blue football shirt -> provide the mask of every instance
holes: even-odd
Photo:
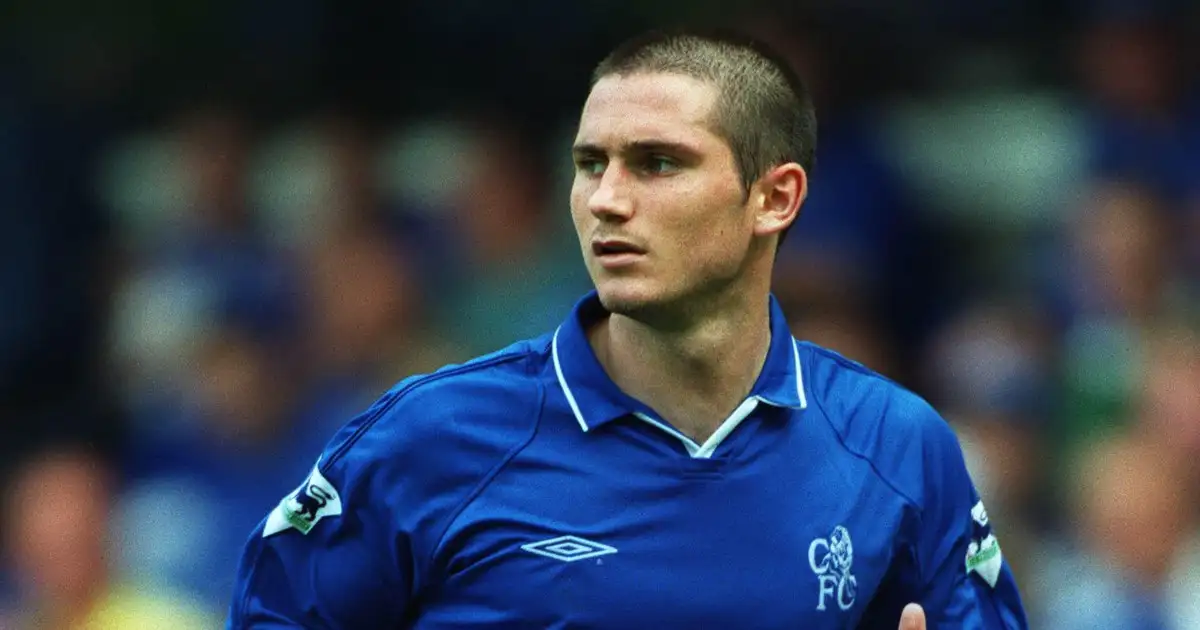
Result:
[[[896,629],[903,605],[915,601],[925,605],[931,629],[1026,628],[1020,597],[951,429],[925,401],[893,383],[827,350],[794,340],[776,302],[771,305],[772,346],[751,394],[706,442],[698,445],[613,384],[599,364],[584,331],[605,314],[594,293],[584,297],[557,331],[475,360],[401,382],[332,438],[310,475],[252,534],[240,565],[229,628],[719,628]]]

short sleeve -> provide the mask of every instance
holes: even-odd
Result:
[[[924,505],[920,506],[919,531],[915,534],[919,585],[916,599],[925,609],[930,630],[1025,630],[1028,625],[1016,583],[986,509],[967,470],[960,444],[950,427],[934,413],[924,427]]]
[[[387,501],[381,496],[396,475],[374,458],[352,458],[346,453],[365,428],[387,406],[382,402],[347,425],[324,451],[306,480],[282,500],[250,535],[239,564],[227,628],[233,630],[298,628],[337,630],[354,628],[398,626],[407,611],[413,585],[412,554],[407,533],[397,529]]]

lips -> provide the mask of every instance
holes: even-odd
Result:
[[[593,241],[592,246],[593,253],[598,256],[612,256],[626,254],[646,254],[644,249],[628,241],[617,239],[602,239]]]

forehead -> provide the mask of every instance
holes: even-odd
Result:
[[[711,116],[717,100],[717,90],[711,83],[679,74],[647,73],[627,76],[614,75],[602,78],[594,86],[583,108],[577,138],[578,142],[605,146],[647,139],[701,143],[718,139],[711,130]]]

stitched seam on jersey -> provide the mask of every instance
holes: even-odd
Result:
[[[875,475],[881,481],[914,509],[919,523],[923,523],[924,517],[923,507],[901,490],[880,471],[876,463],[869,457],[852,449],[846,442],[844,437],[837,429],[829,418],[829,416],[817,396],[813,396],[819,409],[821,409],[822,415],[844,451],[866,463]],[[923,583],[924,579],[922,563],[916,548],[914,546],[914,563],[917,569],[919,581]]]
[[[870,457],[851,448],[846,442],[845,438],[833,423],[820,398],[814,393],[813,398],[820,409],[824,418],[845,451],[867,463],[878,478],[919,512],[917,514],[923,517],[923,509],[921,505],[902,491],[880,471],[876,464]],[[875,378],[891,384],[907,392],[913,393],[908,389],[886,377],[870,371],[836,354],[811,344],[806,344],[811,349],[836,362],[841,366],[867,377]],[[810,370],[816,369],[810,365]]]
[[[258,577],[259,561],[262,558],[264,547],[253,542],[250,544],[256,544],[256,550],[254,561],[249,563],[248,559],[243,560],[249,564],[250,569],[245,581],[246,586],[242,595],[237,604],[237,608],[230,610],[230,618],[245,618],[249,616],[250,609],[249,604],[253,590],[254,580]],[[253,533],[251,540],[257,533]]]
[[[847,445],[844,438],[829,419],[828,414],[818,401],[817,406],[821,407],[822,413],[831,429],[837,438],[839,443],[846,452],[868,464],[871,469],[876,476],[895,493],[917,510],[918,516],[923,516],[923,508],[913,499],[897,487],[897,485],[882,474],[877,465],[870,457],[862,453],[856,451]]]
[[[911,506],[915,510],[919,525],[923,524],[925,514],[923,506],[910,497],[882,473],[873,459],[864,454],[857,451],[848,445],[845,438],[833,423],[820,398],[814,393],[813,398],[826,422],[842,447],[846,452],[868,464],[873,473],[886,485]],[[809,347],[842,366],[866,377],[875,378],[894,385],[907,392],[912,393],[911,391],[888,378],[870,371],[820,347],[809,344]],[[914,545],[914,561],[920,582],[924,583],[924,567]]]
[[[830,428],[837,438],[838,442],[846,452],[868,464],[874,474],[895,493],[917,510],[918,516],[923,517],[923,509],[920,504],[904,492],[881,472],[876,463],[868,456],[850,447],[843,436],[832,422],[829,415],[821,401],[819,396],[814,395],[813,398]]]
[[[251,565],[250,572],[247,577],[246,586],[242,594],[237,603],[237,607],[230,611],[230,618],[243,618],[248,616],[249,602],[252,591],[253,580],[257,577],[258,561],[262,556],[261,547],[255,555],[254,561]]]
[[[392,409],[404,396],[419,386],[436,382],[445,378],[491,367],[504,363],[520,360],[529,357],[530,351],[518,354],[497,356],[485,361],[464,364],[418,378],[399,390],[391,394],[392,398],[379,407],[328,459],[321,462],[321,470],[326,471],[328,467],[338,460],[386,413]]]
[[[545,384],[538,381],[538,399],[535,407],[536,411],[531,430],[527,438],[513,446],[490,471],[475,485],[448,519],[432,550],[426,559],[426,567],[432,567],[437,555],[441,552],[450,531],[461,515],[473,501],[479,497],[486,488],[515,457],[532,443],[537,434],[541,424],[545,406]]]
[[[815,352],[818,352],[827,358],[834,361],[843,367],[866,377],[880,380],[892,385],[910,394],[917,395],[911,389],[886,376],[873,371],[841,355],[822,347],[807,342],[806,345]]]

